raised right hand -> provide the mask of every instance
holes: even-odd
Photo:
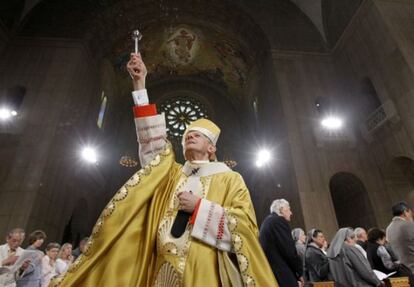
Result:
[[[145,65],[142,59],[140,54],[131,53],[131,56],[129,62],[128,62],[126,67],[132,79],[133,85],[135,90],[145,89],[145,81],[147,73],[147,70]]]

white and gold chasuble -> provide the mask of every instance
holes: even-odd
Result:
[[[269,287],[278,286],[271,269],[258,241],[258,231],[254,210],[247,187],[239,174],[230,170],[221,163],[195,164],[199,171],[194,176],[191,172],[195,167],[187,163],[184,167],[176,163],[171,146],[161,139],[160,134],[165,132],[165,121],[162,115],[136,120],[137,131],[140,144],[140,157],[143,168],[131,177],[118,191],[104,209],[97,221],[87,244],[86,251],[71,265],[66,273],[54,279],[49,286],[82,287],[114,286],[121,287],[179,287],[252,286]],[[184,234],[179,238],[174,238],[169,234],[178,209],[177,192],[190,190],[202,198],[194,225],[188,225]],[[236,265],[232,264],[229,255],[235,256]]]

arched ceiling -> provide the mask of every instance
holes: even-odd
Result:
[[[330,47],[334,47],[337,42],[343,33],[346,27],[361,4],[364,0],[321,0],[321,6],[323,18],[325,32],[327,41]]]
[[[165,78],[171,76],[195,76],[223,83],[233,102],[240,102],[246,91],[246,80],[253,65],[261,55],[270,49],[326,52],[337,40],[362,0],[259,0],[255,1],[243,0],[139,0],[14,0],[0,3],[0,18],[9,29],[18,35],[33,37],[50,37],[84,39],[95,56],[109,58],[121,77],[127,81],[127,74],[124,69],[125,64],[133,47],[131,32],[138,28],[144,36],[141,43],[141,49],[152,78]]]
[[[333,46],[339,38],[348,23],[363,0],[284,0],[232,1],[219,2],[231,8],[226,11],[231,14],[236,13],[241,9],[254,18],[266,33],[271,42],[274,38],[278,39],[275,48],[290,49],[323,49],[323,41],[327,42],[329,46]],[[70,23],[70,29],[80,28],[84,33],[87,29],[81,26],[104,9],[117,10],[112,8],[121,2],[128,2],[128,0],[87,0],[83,1],[71,0],[54,1],[48,0],[15,0],[0,2],[0,19],[7,28],[22,28],[29,18],[36,21],[29,21],[31,25],[30,31],[42,34],[47,30],[47,34],[57,30],[61,32],[65,29],[61,24]],[[163,0],[157,1],[147,1],[135,1],[143,9],[137,9],[144,12],[148,7],[148,2],[159,8],[159,13],[168,12],[180,14],[185,5],[193,13],[197,14],[197,6],[203,1],[167,1]],[[200,12],[207,15],[209,11],[215,11],[212,3],[208,3],[206,9]],[[33,17],[33,13],[43,17]],[[34,9],[41,5],[42,9]],[[66,31],[67,35],[74,33]],[[215,15],[211,14],[214,20]],[[169,6],[171,11],[167,11]],[[303,12],[301,16],[299,11]]]

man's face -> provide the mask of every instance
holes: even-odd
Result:
[[[358,238],[358,240],[365,242],[368,240],[366,231],[364,229],[363,231],[359,233]]]
[[[18,233],[14,233],[16,234],[13,234],[7,238],[7,242],[10,248],[14,250],[18,248],[21,244],[23,240],[22,237],[23,237],[22,234]]]
[[[412,221],[413,221],[413,213],[411,209],[406,210],[404,212],[404,216],[407,220]]]
[[[282,217],[283,217],[288,221],[290,221],[292,216],[293,215],[291,210],[290,207],[291,206],[283,206],[280,211]]]
[[[184,143],[184,147],[185,153],[192,152],[194,152],[210,156],[212,154],[215,152],[215,148],[207,137],[206,137],[201,133],[197,131],[191,131],[186,134]]]
[[[324,245],[326,241],[325,237],[323,233],[319,232],[316,236],[317,237],[313,237],[312,239],[319,248],[322,248]]]

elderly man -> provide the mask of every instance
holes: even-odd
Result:
[[[10,267],[17,261],[18,257],[22,254],[24,250],[20,246],[24,240],[25,234],[24,230],[20,228],[14,228],[7,233],[6,239],[6,243],[0,246],[0,267]],[[5,274],[0,277],[0,286],[8,287],[12,287],[16,286],[15,278],[14,278],[13,274]]]
[[[360,227],[356,227],[358,228],[355,228],[354,233],[356,237],[356,242],[355,247],[362,253],[365,258],[367,258],[367,235],[366,230]]]
[[[294,287],[295,286],[302,286],[304,282],[302,275],[303,271],[302,261],[301,260],[297,253],[293,239],[291,235],[291,230],[289,224],[292,214],[290,207],[289,202],[284,199],[278,199],[273,201],[270,208],[271,214],[266,217],[260,229],[260,242],[267,257],[276,278],[280,286]]]
[[[354,230],[356,237],[357,241],[355,242],[360,246],[366,251],[367,249],[367,239],[368,241],[367,233],[365,229],[361,227],[358,227],[354,229]]]
[[[240,175],[232,171],[223,163],[211,161],[215,159],[216,145],[220,130],[213,122],[205,119],[197,120],[187,127],[183,137],[183,150],[186,163],[182,166],[175,162],[171,147],[166,140],[166,129],[164,115],[157,115],[156,105],[150,105],[145,87],[146,68],[139,54],[132,54],[127,68],[133,80],[134,113],[139,145],[139,152],[142,169],[131,178],[118,192],[104,210],[95,227],[84,254],[80,256],[69,269],[67,274],[53,283],[60,286],[161,286],[201,286],[278,286],[259,243],[255,214],[249,193]]]
[[[412,210],[407,203],[403,202],[399,202],[392,207],[392,213],[394,217],[389,225],[386,230],[386,236],[393,250],[399,258],[400,262],[410,268],[413,273],[414,271],[414,229],[413,214]]]

